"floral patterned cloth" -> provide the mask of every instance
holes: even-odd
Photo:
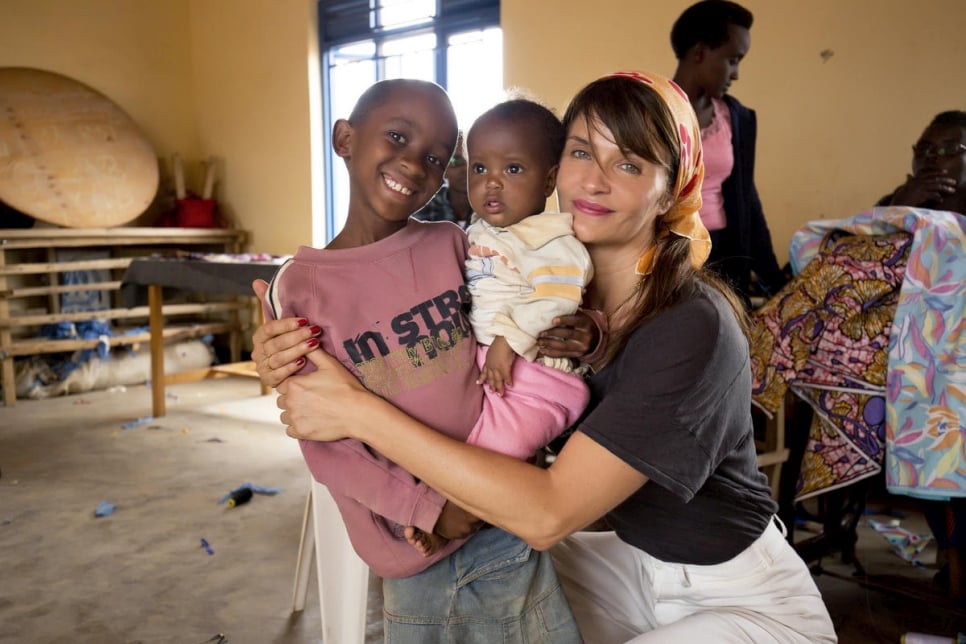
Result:
[[[956,213],[901,207],[873,209],[844,220],[810,222],[793,237],[789,253],[797,278],[756,313],[757,328],[752,348],[756,403],[774,412],[787,386],[813,404],[820,421],[813,426],[799,484],[799,499],[842,486],[878,472],[884,462],[888,491],[928,498],[966,497],[966,446],[963,417],[966,406],[966,310],[966,218]]]
[[[828,237],[816,256],[799,275],[754,314],[755,324],[751,350],[754,401],[771,413],[777,411],[788,388],[811,404],[816,413],[803,459],[796,496],[799,500],[852,483],[881,471],[885,449],[885,392],[889,335],[911,241],[907,232],[881,236],[835,234]]]

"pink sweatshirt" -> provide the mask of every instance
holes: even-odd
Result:
[[[467,317],[469,296],[462,277],[468,242],[461,228],[447,222],[419,222],[412,219],[403,230],[375,243],[358,248],[331,250],[300,247],[293,259],[282,266],[272,281],[265,310],[268,317],[300,316],[322,327],[322,347],[349,368],[367,387],[417,419],[456,439],[465,440],[481,414],[483,390],[477,385],[476,346]],[[345,440],[332,443],[301,441],[304,458],[315,479],[329,488],[340,510],[354,548],[378,576],[403,577],[418,573],[456,550],[465,540],[453,540],[431,557],[425,558],[403,539],[400,526],[411,525],[432,533],[445,499],[398,466],[358,441]],[[305,371],[315,368],[308,362]]]

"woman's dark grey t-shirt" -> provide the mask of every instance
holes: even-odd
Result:
[[[578,429],[649,478],[649,482],[605,517],[621,539],[664,561],[697,565],[718,564],[733,558],[760,536],[777,509],[766,479],[757,466],[751,415],[751,379],[747,341],[724,297],[715,290],[702,284],[694,296],[641,325],[632,335],[620,355],[590,380],[591,403]]]

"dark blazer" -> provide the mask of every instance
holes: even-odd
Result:
[[[725,229],[712,233],[712,249],[708,264],[729,280],[738,291],[746,297],[751,293],[751,270],[757,277],[756,289],[768,297],[778,291],[787,282],[777,261],[757,190],[754,183],[754,173],[757,127],[755,112],[742,105],[731,96],[725,94],[724,99],[730,111],[734,165],[731,175],[723,183],[722,188],[727,224]]]

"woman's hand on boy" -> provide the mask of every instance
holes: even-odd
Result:
[[[306,359],[312,362],[317,369],[312,373],[292,376],[281,382],[277,389],[276,405],[282,412],[279,417],[289,436],[294,438],[326,442],[348,438],[364,439],[366,431],[380,426],[379,406],[396,413],[400,413],[386,401],[366,390],[362,383],[336,359],[321,349],[316,349],[306,354]]]
[[[270,320],[261,325],[253,334],[251,358],[262,383],[267,386],[276,387],[288,377],[298,371],[306,362],[306,355],[319,347],[320,328],[301,318],[284,318],[279,320]],[[263,301],[268,285],[264,280],[255,280],[252,285],[254,292]]]

